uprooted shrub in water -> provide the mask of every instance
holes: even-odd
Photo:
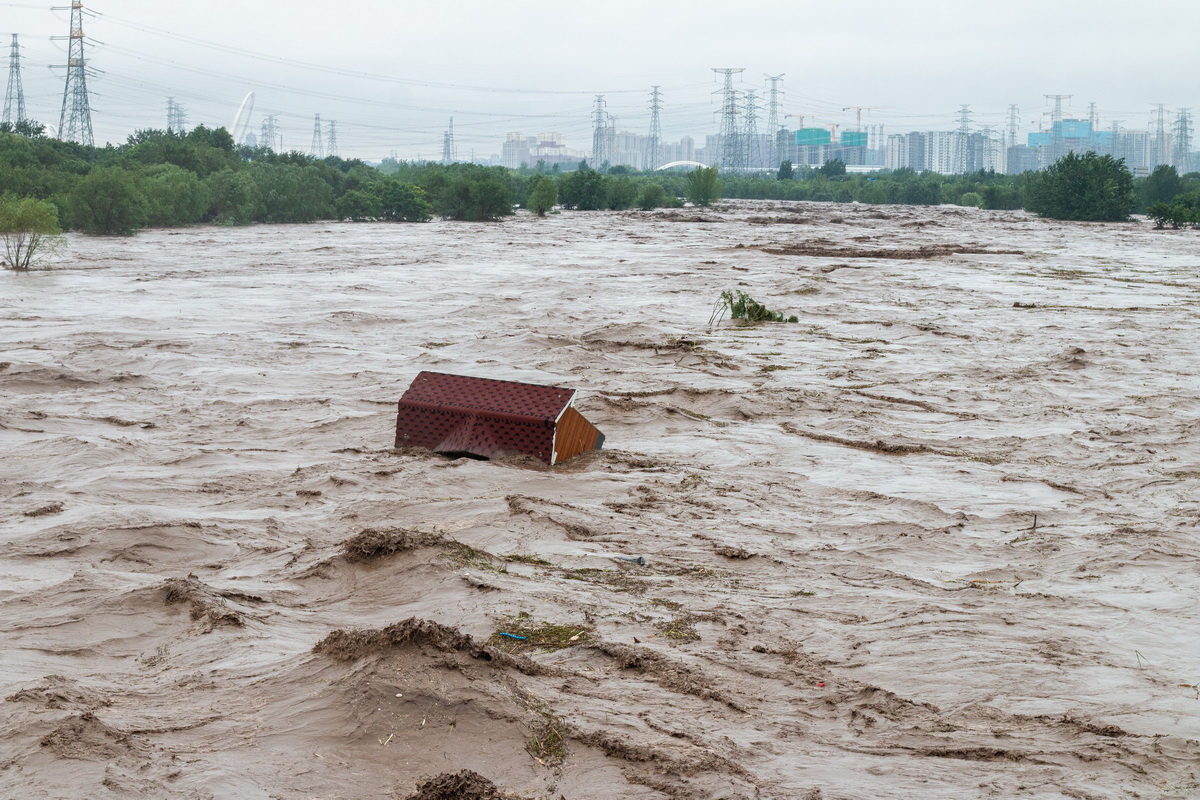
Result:
[[[785,318],[782,312],[771,310],[761,303],[755,300],[742,290],[730,291],[726,290],[721,294],[710,320],[710,327],[720,321],[727,312],[732,319],[740,319],[749,322],[760,322],[765,321],[798,323],[798,317],[794,315]]]

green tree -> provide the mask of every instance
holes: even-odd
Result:
[[[1132,176],[1122,160],[1090,152],[1080,156],[1071,152],[1031,179],[1027,209],[1043,217],[1074,221],[1126,221],[1137,205]]]
[[[604,206],[607,192],[605,176],[588,168],[585,162],[581,162],[580,168],[563,176],[560,180],[559,198],[565,207],[581,210],[598,210]]]
[[[983,187],[980,193],[983,199],[983,209],[1018,209],[1022,207],[1022,200],[1019,188],[993,185]]]
[[[257,184],[248,172],[226,169],[209,176],[206,183],[210,191],[211,201],[209,217],[214,223],[224,225],[248,225],[256,218],[261,201],[261,193]]]
[[[781,162],[777,175],[777,179],[781,181],[786,180],[792,180],[794,177],[794,171],[792,163],[790,160],[785,160]]]
[[[200,222],[210,207],[212,200],[212,192],[194,173],[171,164],[159,164],[143,170],[141,187],[147,201],[147,223],[152,226],[175,227]]]
[[[21,119],[14,123],[8,122],[0,123],[0,132],[9,133],[14,133],[21,136],[29,138],[39,138],[43,136],[45,129],[45,125],[33,120]]]
[[[28,198],[17,198],[10,195],[0,198],[0,236],[3,240],[5,249],[4,264],[7,268],[20,271],[27,270],[42,257],[61,249],[65,241],[58,223],[57,210],[52,203]]]
[[[607,180],[605,205],[610,210],[622,210],[630,208],[634,205],[638,192],[638,186],[629,178],[619,173],[617,177],[611,177]]]
[[[423,189],[417,185],[389,178],[377,184],[374,189],[381,200],[383,219],[396,221],[425,222],[431,219],[432,207]]]
[[[1200,221],[1194,210],[1190,208],[1182,202],[1171,203],[1159,201],[1150,205],[1147,211],[1147,215],[1155,224],[1155,228],[1161,230],[1168,224],[1173,228],[1177,230],[1187,224]]]
[[[359,222],[383,218],[383,203],[377,195],[370,192],[358,190],[350,190],[335,201],[336,214],[339,219]]]
[[[957,205],[971,207],[981,208],[984,204],[984,198],[979,193],[973,192],[965,192],[958,200]]]
[[[638,208],[648,211],[661,207],[665,204],[665,191],[661,184],[655,183],[647,183],[642,188],[637,197],[635,203]]]
[[[333,199],[333,189],[322,177],[321,170],[314,165],[298,166],[291,164],[259,164],[252,165],[250,171],[261,193],[261,217],[265,222],[280,223],[310,222],[320,219],[329,219],[334,216]]]
[[[74,227],[89,233],[111,235],[131,235],[146,225],[148,214],[147,202],[134,176],[121,167],[97,167],[78,182],[69,196]]]
[[[685,182],[685,197],[696,206],[708,206],[713,202],[720,199],[722,189],[717,167],[713,166],[708,168],[699,167],[687,174]]]
[[[1166,165],[1158,165],[1142,183],[1141,188],[1142,203],[1146,206],[1159,202],[1169,203],[1177,196],[1185,192],[1183,181],[1174,166]]]
[[[827,160],[822,167],[819,168],[818,172],[828,178],[840,177],[846,175],[846,166],[844,162],[839,159]]]
[[[548,211],[552,209],[558,198],[558,188],[553,180],[543,175],[534,180],[529,190],[526,203],[528,209],[539,216],[544,217]]]
[[[470,221],[494,221],[504,216],[513,214],[513,198],[511,186],[503,177],[503,171],[478,167],[457,171],[446,187],[435,199],[434,206],[436,213],[446,219]]]

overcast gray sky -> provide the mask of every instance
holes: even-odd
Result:
[[[895,107],[865,112],[864,124],[885,124],[887,133],[956,128],[959,105],[970,105],[975,126],[1003,126],[1009,104],[1019,105],[1023,131],[1035,130],[1052,106],[1045,93],[1070,94],[1069,111],[1086,118],[1088,102],[1096,102],[1104,128],[1117,118],[1126,129],[1146,130],[1154,103],[1200,111],[1200,81],[1196,81],[1200,0],[1162,0],[1151,5],[1103,0],[858,0],[854,2],[677,2],[670,0],[542,3],[489,0],[338,1],[214,0],[188,3],[141,0],[85,0],[88,56],[98,74],[90,79],[97,142],[121,142],[134,129],[165,126],[168,95],[185,105],[190,124],[230,125],[246,92],[256,92],[253,130],[267,113],[278,114],[286,149],[309,149],[314,114],[337,121],[341,154],[375,160],[392,154],[438,158],[448,117],[454,115],[459,154],[484,158],[499,151],[505,132],[560,131],[574,148],[590,149],[592,95],[602,92],[621,129],[647,133],[649,87],[662,85],[664,138],[702,137],[717,130],[714,67],[744,67],[739,88],[765,91],[764,74],[786,73],[784,111],[854,125],[848,105]],[[61,108],[63,72],[48,65],[65,63],[67,42],[50,39],[68,34],[69,12],[33,3],[0,3],[0,32],[21,34],[28,115],[55,128]]]

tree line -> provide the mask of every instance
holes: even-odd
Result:
[[[174,227],[199,223],[230,224],[309,222],[324,219],[422,222],[437,216],[452,220],[485,221],[500,219],[522,206],[539,215],[565,210],[621,210],[709,204],[720,198],[933,205],[946,203],[990,209],[1024,209],[1059,219],[1117,220],[1138,211],[1149,214],[1160,227],[1200,224],[1200,173],[1178,174],[1174,167],[1160,166],[1148,177],[1135,180],[1122,163],[1107,156],[1070,154],[1046,170],[1014,176],[985,172],[952,176],[904,169],[868,174],[851,174],[836,160],[817,168],[783,163],[774,174],[720,176],[713,166],[687,172],[641,173],[624,166],[593,168],[584,161],[568,170],[540,164],[515,170],[462,163],[448,165],[387,159],[377,167],[363,161],[239,147],[225,129],[200,127],[185,133],[168,130],[139,130],[119,146],[89,147],[45,137],[41,124],[25,121],[0,127],[0,227],[10,228],[36,220],[48,236],[63,228],[99,234],[129,235],[144,227]]]

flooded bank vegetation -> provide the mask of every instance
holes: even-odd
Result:
[[[1044,172],[1010,175],[982,172],[965,175],[920,174],[908,169],[851,174],[837,161],[818,168],[785,164],[771,174],[717,175],[716,168],[642,174],[626,166],[537,164],[514,170],[463,163],[447,164],[386,159],[377,166],[357,159],[321,158],[237,145],[226,129],[199,127],[187,132],[142,129],[117,146],[90,147],[45,137],[39,124],[30,124],[20,132],[0,131],[0,190],[6,196],[43,202],[54,208],[60,227],[96,234],[129,235],[145,227],[176,227],[198,224],[304,223],[319,220],[425,222],[436,216],[451,220],[496,221],[523,207],[542,217],[558,203],[565,210],[618,210],[707,205],[724,198],[847,203],[925,205],[953,204],[991,209],[1027,209],[1045,216],[1068,219],[1118,219],[1132,212],[1149,212],[1159,227],[1183,228],[1200,224],[1200,173],[1178,174],[1173,167],[1158,167],[1150,177],[1134,179],[1117,160],[1101,165],[1120,178],[1121,198],[1098,197],[1064,204],[1055,200],[1054,179],[1072,168],[1094,166],[1093,161],[1071,155]]]

